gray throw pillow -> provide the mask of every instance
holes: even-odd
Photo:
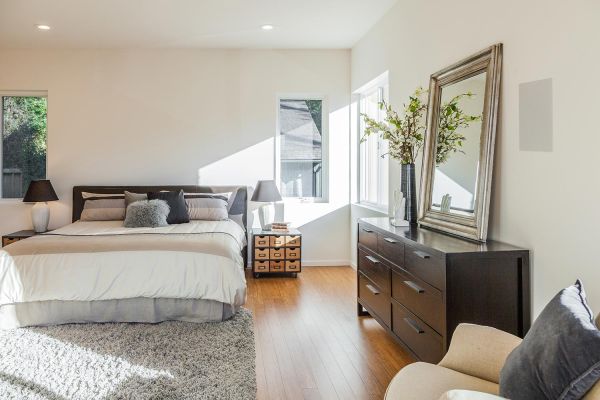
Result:
[[[127,191],[125,191],[124,194],[125,204],[127,208],[131,203],[138,201],[147,200],[148,200],[147,194],[145,193],[135,193]]]
[[[600,331],[595,325],[592,313],[587,303],[583,284],[578,280],[574,285],[562,290],[549,303],[538,317],[520,345],[515,348],[508,357],[500,375],[500,396],[515,400],[530,400],[545,399],[568,400],[582,399],[600,378]]]
[[[153,227],[168,226],[167,217],[169,214],[170,209],[166,201],[162,200],[143,200],[141,201],[133,202],[127,207],[124,226],[129,228],[144,227]]]

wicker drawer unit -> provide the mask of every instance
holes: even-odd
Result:
[[[273,273],[289,273],[296,278],[298,272],[301,272],[301,249],[302,237],[300,232],[294,229],[284,233],[280,232],[264,231],[258,229],[253,232],[252,245],[252,253],[253,257],[252,270],[255,278]]]

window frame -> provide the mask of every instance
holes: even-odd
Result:
[[[3,109],[4,111],[3,97],[39,97],[46,98],[47,113],[46,116],[47,121],[46,154],[46,176],[42,179],[47,179],[48,173],[48,139],[50,130],[49,127],[48,111],[49,107],[48,100],[48,92],[41,90],[0,90],[0,203],[15,203],[22,202],[23,198],[3,198],[3,186],[2,182],[3,176],[3,138],[4,118]]]
[[[280,104],[282,100],[320,100],[322,103],[322,119],[321,123],[322,127],[321,151],[322,157],[322,182],[321,197],[286,197],[282,196],[284,202],[304,203],[325,203],[329,202],[329,111],[328,98],[326,95],[318,93],[281,93],[276,95],[276,125],[274,145],[274,180],[280,188],[281,180],[281,142],[280,119]]]
[[[358,112],[357,129],[358,133],[357,142],[357,156],[358,160],[357,165],[358,170],[357,177],[358,181],[357,190],[357,196],[358,204],[387,213],[389,208],[389,157],[380,158],[380,149],[386,145],[385,140],[378,135],[377,137],[378,159],[377,176],[378,180],[377,185],[377,195],[378,201],[374,202],[363,199],[363,195],[366,191],[363,175],[363,164],[364,158],[363,154],[365,143],[361,143],[363,132],[364,122],[361,116],[363,111],[362,102],[365,97],[371,95],[374,91],[379,91],[378,102],[382,100],[389,101],[389,84],[387,79],[378,79],[378,82],[363,89],[356,93],[357,95]],[[387,183],[382,178],[382,165],[385,165],[387,172]],[[387,185],[387,196],[384,195],[385,191],[383,184]]]

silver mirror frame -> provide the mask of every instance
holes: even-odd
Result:
[[[500,94],[502,54],[502,44],[496,44],[431,75],[429,89],[429,99],[427,117],[427,132],[425,140],[421,179],[419,217],[419,225],[485,243],[487,237],[495,141]],[[435,171],[435,154],[438,122],[442,88],[446,86],[466,79],[483,72],[487,72],[480,144],[479,171],[477,177],[477,186],[476,201],[473,216],[464,216],[445,213],[432,209],[432,200],[433,182]]]

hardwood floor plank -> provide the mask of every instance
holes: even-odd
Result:
[[[399,369],[413,361],[411,356],[371,317],[356,317],[356,271],[350,267],[307,267],[296,278],[282,277],[269,277],[255,279],[247,272],[248,290],[247,307],[254,312],[257,359],[257,394],[259,399],[382,399],[389,382]]]

